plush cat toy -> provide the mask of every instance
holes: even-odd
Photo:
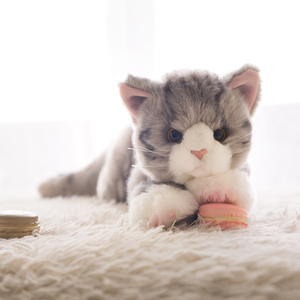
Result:
[[[252,131],[251,118],[259,102],[260,84],[258,69],[250,65],[246,66],[224,78],[220,78],[206,71],[176,72],[167,75],[162,82],[154,82],[150,80],[129,75],[125,82],[120,84],[120,95],[133,120],[132,126],[127,128],[111,147],[94,162],[83,170],[73,174],[64,175],[50,180],[42,184],[39,190],[43,197],[67,196],[75,194],[84,195],[94,195],[107,200],[127,201],[129,206],[129,221],[133,225],[141,221],[144,226],[155,227],[161,225],[167,227],[176,222],[197,214],[199,207],[203,204],[213,202],[225,202],[235,204],[245,209],[249,212],[253,204],[253,195],[248,179],[249,172],[245,162],[250,150]]]

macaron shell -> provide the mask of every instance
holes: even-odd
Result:
[[[21,231],[20,232],[16,231],[2,231],[1,229],[0,234],[0,238],[6,239],[15,238],[21,238],[25,236],[28,236],[32,234],[33,230]],[[35,230],[39,230],[39,226],[38,228],[35,228]]]
[[[246,228],[248,225],[246,221],[244,222],[240,221],[226,220],[217,220],[219,221],[212,219],[202,219],[206,222],[204,223],[209,223],[210,227],[215,227],[220,226],[221,229],[227,229],[235,227],[241,227]]]
[[[210,215],[219,215],[226,216],[243,218],[247,218],[247,212],[245,209],[235,205],[224,203],[208,203],[210,204],[205,204],[199,207],[199,213],[201,216]]]
[[[19,238],[27,235],[31,235],[34,230],[39,231],[40,227],[37,215],[31,212],[16,210],[10,210],[6,211],[0,211],[0,238],[12,238],[16,237]]]

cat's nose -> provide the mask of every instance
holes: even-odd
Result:
[[[200,161],[207,152],[207,150],[205,149],[201,149],[203,150],[197,151],[191,150],[191,153],[196,156]]]

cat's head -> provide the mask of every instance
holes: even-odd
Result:
[[[175,72],[166,76],[163,82],[153,82],[147,79],[134,77],[129,75],[126,81],[120,85],[120,93],[126,107],[132,115],[134,128],[133,141],[139,166],[153,180],[162,182],[171,181],[183,184],[194,177],[206,177],[233,169],[241,167],[245,161],[250,150],[252,131],[251,118],[259,100],[260,90],[260,81],[257,68],[248,65],[222,79],[206,71],[180,72]]]

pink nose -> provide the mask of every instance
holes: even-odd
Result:
[[[207,152],[207,150],[205,149],[203,149],[199,151],[193,151],[192,149],[191,153],[196,156],[200,161]]]

